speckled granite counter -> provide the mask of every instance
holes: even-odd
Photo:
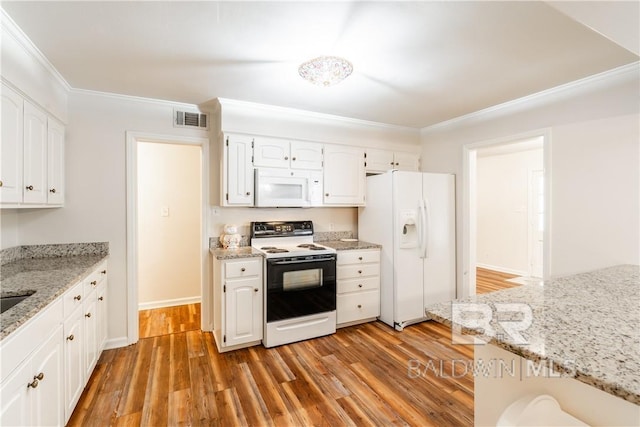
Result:
[[[108,256],[107,252],[98,254],[65,256],[52,256],[56,251],[51,249],[51,244],[27,248],[26,256],[34,256],[34,251],[41,251],[40,256],[47,256],[42,258],[19,258],[2,265],[0,272],[0,288],[2,297],[34,293],[29,297],[0,315],[0,341],[6,337],[61,295],[68,289],[86,277]],[[57,248],[63,250],[69,249],[70,245],[65,245]],[[82,253],[81,251],[63,252],[66,253]]]
[[[237,249],[210,248],[210,253],[219,260],[226,260],[239,258],[254,257],[262,257],[262,254],[257,251],[253,250],[251,246],[245,246]]]
[[[551,362],[558,372],[638,405],[640,401],[640,266],[623,265],[586,273],[569,276],[547,281],[544,286],[528,285],[475,296],[458,301],[485,303],[496,313],[496,303],[525,303],[531,308],[533,316],[532,325],[522,332],[527,344],[520,344],[510,336],[494,317],[490,323],[493,331],[480,331],[485,335],[477,335],[483,340],[530,360]],[[428,306],[425,313],[432,319],[452,326],[452,302]],[[508,317],[509,313],[500,313],[500,321],[521,319],[522,314],[510,313],[519,317]],[[464,317],[456,318],[456,325],[461,326],[463,332],[471,332],[465,326]]]
[[[381,245],[358,240],[356,241],[351,241],[334,240],[330,241],[324,241],[318,242],[325,246],[330,247],[338,251],[349,250],[359,250],[370,249],[381,248]]]

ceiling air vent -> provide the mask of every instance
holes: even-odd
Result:
[[[208,130],[208,115],[204,113],[174,110],[174,127],[192,127],[199,128],[204,130]]]

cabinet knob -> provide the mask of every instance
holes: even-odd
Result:
[[[108,273],[107,272],[106,268],[104,271],[103,269],[100,273],[104,275],[104,274]]]
[[[393,160],[391,163],[390,161],[390,165],[393,166],[394,164]]]
[[[362,270],[358,270],[358,273],[361,274],[362,274]]]
[[[69,335],[66,339],[69,341],[73,341],[75,337],[74,336],[72,333],[71,335]]]
[[[325,193],[325,196],[328,197],[329,195],[329,193]]]
[[[362,284],[358,284],[358,287],[361,288],[364,286]]]
[[[363,260],[362,256],[361,255],[360,257],[357,258],[361,261]]]
[[[56,189],[54,188],[53,188],[49,190],[50,193],[54,193],[55,194],[56,193]]]
[[[0,187],[4,186],[3,185],[3,183],[0,179]]]
[[[246,192],[246,195],[249,196],[251,195],[251,192]]]
[[[78,296],[74,296],[73,299],[79,301],[81,300],[81,295],[76,295]]]
[[[284,160],[288,160],[289,158],[290,157],[286,156],[285,155]]]
[[[245,272],[246,270],[245,266],[244,268],[243,266],[241,269],[241,272]]]
[[[397,166],[399,166],[399,163],[397,162],[394,164]]]
[[[90,312],[86,314],[85,313],[85,317],[90,318],[91,317],[91,313]]]
[[[99,301],[103,301],[104,299],[104,297],[102,296],[98,298]]]
[[[97,281],[91,281],[90,284],[95,287],[97,285]]]
[[[27,387],[30,388],[37,388],[39,383],[40,382],[36,379],[33,380],[33,381],[27,384]]]
[[[296,157],[292,157],[292,161],[296,161]]]
[[[35,188],[31,185],[30,185],[25,187],[27,189],[25,190],[31,191]]]
[[[44,379],[44,374],[45,373],[41,372],[36,376],[34,376],[34,379],[40,380],[40,381]]]
[[[358,304],[357,307],[357,308],[361,309],[359,308],[362,308],[362,305]]]
[[[254,288],[254,292],[257,292],[255,293],[259,292],[259,289],[258,288]]]

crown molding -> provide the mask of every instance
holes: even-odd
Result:
[[[66,80],[50,62],[46,57],[6,12],[3,8],[0,7],[1,15],[1,21],[2,29],[8,33],[21,47],[45,68],[66,91],[70,91],[72,88]]]
[[[133,102],[140,102],[165,106],[170,106],[176,108],[182,108],[191,111],[202,112],[198,105],[174,101],[128,95],[84,89],[71,88],[70,93],[73,94],[93,96],[96,96],[118,100]]]
[[[587,77],[516,99],[442,122],[427,126],[420,129],[421,133],[437,130],[462,124],[469,121],[483,121],[488,120],[498,114],[504,113],[506,111],[524,107],[529,108],[534,105],[540,105],[553,99],[586,90],[591,86],[608,81],[612,81],[623,80],[631,77],[637,79],[640,75],[640,62],[634,62],[629,64]]]
[[[276,106],[251,102],[245,101],[235,100],[224,98],[216,98],[222,107],[227,106],[234,106],[240,108],[250,108],[267,112],[291,115],[313,119],[330,120],[363,126],[380,128],[411,133],[419,134],[420,128],[402,126],[353,118],[348,117],[297,109],[293,108]]]

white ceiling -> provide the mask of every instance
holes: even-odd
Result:
[[[611,41],[601,30],[595,31],[569,17],[564,12],[543,2],[458,2],[454,1],[388,2],[146,2],[136,1],[114,2],[22,2],[2,1],[2,6],[73,88],[85,89],[198,104],[219,97],[300,109],[417,128],[424,127],[637,61],[639,56]],[[340,55],[353,62],[354,72],[346,81],[329,88],[315,86],[298,77],[297,65],[320,54]],[[620,2],[616,10],[629,12],[632,36],[638,27],[638,2]]]

